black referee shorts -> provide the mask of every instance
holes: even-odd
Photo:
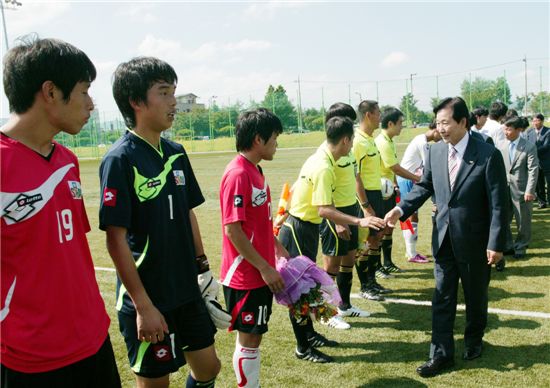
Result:
[[[291,257],[303,255],[315,262],[318,250],[319,242],[319,225],[296,218],[290,214],[289,216],[281,228],[279,235],[279,240],[289,253]]]
[[[323,220],[320,227],[320,232],[322,247],[322,254],[329,256],[345,256],[348,252],[356,249],[358,244],[358,226],[354,225],[349,225],[350,231],[351,233],[350,240],[343,240],[337,236],[335,224],[331,221],[324,219]],[[360,214],[359,204],[356,203],[352,205],[344,207],[337,207],[338,210],[345,214],[355,217],[363,217]]]
[[[380,190],[365,190],[368,202],[373,209],[375,213],[376,217],[382,218],[383,219],[385,215],[385,207],[383,198]],[[370,236],[374,236],[380,232],[375,229],[369,227]]]

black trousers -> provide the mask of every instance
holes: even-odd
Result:
[[[544,203],[550,203],[550,171],[545,171],[541,168],[539,168],[539,172],[538,177],[536,189],[537,200],[539,204]]]
[[[454,358],[454,341],[453,334],[457,303],[458,282],[461,281],[465,299],[466,309],[466,323],[464,337],[465,347],[471,347],[481,344],[487,323],[488,297],[488,288],[490,277],[490,267],[487,263],[486,252],[484,248],[479,257],[469,258],[469,262],[459,262],[454,254],[448,232],[435,259],[434,275],[436,284],[432,301],[432,336],[430,350],[430,357],[439,356],[450,358]]]

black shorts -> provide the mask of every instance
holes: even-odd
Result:
[[[91,388],[103,387],[108,388],[117,388],[121,387],[121,383],[117,368],[116,362],[109,336],[108,335],[103,344],[95,354],[82,360],[58,369],[50,371],[37,373],[26,373],[13,370],[1,365],[0,384],[1,388],[38,388],[43,387],[72,388],[76,387]]]
[[[279,240],[292,257],[303,255],[315,262],[318,250],[319,240],[319,224],[315,224],[310,222],[304,221],[291,215],[289,216],[281,228],[279,235]]]
[[[268,324],[272,311],[273,295],[268,286],[250,290],[238,290],[227,286],[223,286],[223,290],[227,309],[233,317],[229,331],[235,330],[247,333],[256,334],[265,334],[268,330]]]
[[[136,315],[118,312],[119,328],[125,340],[131,368],[137,375],[150,378],[157,378],[175,372],[186,363],[183,352],[199,350],[211,346],[214,342],[215,329],[203,300],[201,299],[186,304],[170,311],[162,313],[169,329],[169,334],[165,333],[163,341],[156,344],[139,341],[137,337]]]
[[[323,219],[320,228],[320,232],[322,247],[322,254],[329,256],[345,256],[350,251],[357,249],[358,241],[358,226],[354,225],[349,225],[351,236],[350,240],[344,240],[338,237],[336,231],[334,222]],[[356,217],[359,216],[360,209],[357,202],[356,204],[344,207],[337,207],[337,210],[348,215]]]
[[[383,219],[385,215],[385,207],[383,198],[380,190],[365,190],[368,202],[373,209],[375,213],[376,217],[382,218]],[[379,233],[379,231],[369,227],[370,235],[373,236]]]
[[[386,214],[393,209],[396,205],[396,194],[393,194],[391,197],[385,200],[383,200],[384,211],[384,215]],[[380,217],[383,218],[384,216]]]

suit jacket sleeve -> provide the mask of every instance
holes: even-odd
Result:
[[[434,191],[432,179],[431,157],[432,153],[432,147],[430,147],[427,153],[426,162],[421,180],[413,186],[413,188],[407,195],[405,199],[400,202],[398,206],[402,209],[403,215],[399,220],[404,221],[418,209],[423,205],[425,201],[433,195]]]
[[[527,148],[526,147],[527,157],[528,179],[526,188],[525,193],[535,195],[536,186],[538,177],[539,167],[539,162],[536,147],[532,146]]]
[[[495,148],[487,163],[485,172],[486,178],[486,188],[489,201],[490,213],[490,224],[489,239],[487,249],[499,252],[504,252],[506,245],[506,229],[508,226],[508,192],[506,172],[501,152]]]

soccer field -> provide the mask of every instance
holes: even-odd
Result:
[[[337,360],[332,364],[315,364],[298,360],[293,355],[295,343],[285,307],[276,304],[262,346],[262,387],[419,387],[423,386],[506,387],[549,387],[550,381],[550,209],[536,210],[533,217],[533,239],[526,260],[508,259],[505,272],[492,272],[489,307],[505,311],[490,313],[483,356],[479,359],[466,362],[459,357],[463,349],[464,311],[458,311],[455,327],[456,351],[456,366],[449,372],[428,380],[417,376],[414,369],[428,358],[431,324],[431,309],[428,305],[415,304],[411,301],[430,302],[433,285],[432,264],[410,264],[404,258],[404,246],[400,229],[394,232],[393,256],[395,263],[408,271],[380,283],[396,291],[389,296],[397,301],[377,302],[353,299],[353,303],[373,314],[368,318],[345,318],[352,326],[351,330],[335,330],[316,324],[320,332],[341,343],[340,347],[325,350]],[[221,249],[221,231],[218,194],[219,182],[225,166],[235,154],[229,153],[190,154],[190,159],[206,200],[196,211],[206,249],[214,272],[218,273]],[[114,268],[105,246],[105,235],[97,228],[99,197],[98,161],[81,161],[82,183],[92,230],[88,235],[96,267]],[[304,160],[312,153],[313,149],[278,149],[274,161],[262,163],[276,205],[283,182],[294,182]],[[134,386],[134,378],[127,361],[125,347],[119,331],[114,305],[115,272],[106,270],[99,270],[95,273],[112,322],[110,332],[124,387]],[[222,370],[217,380],[217,387],[236,387],[232,366],[232,359],[235,337],[233,333],[219,332],[216,336],[216,348],[222,363]],[[419,252],[430,253],[431,224],[428,206],[424,206],[420,212]],[[183,367],[181,372],[172,376],[172,386],[183,386],[188,371]],[[512,315],[511,310],[546,314]],[[358,283],[356,275],[352,292],[358,293]],[[399,145],[398,154],[403,154],[405,145]]]

